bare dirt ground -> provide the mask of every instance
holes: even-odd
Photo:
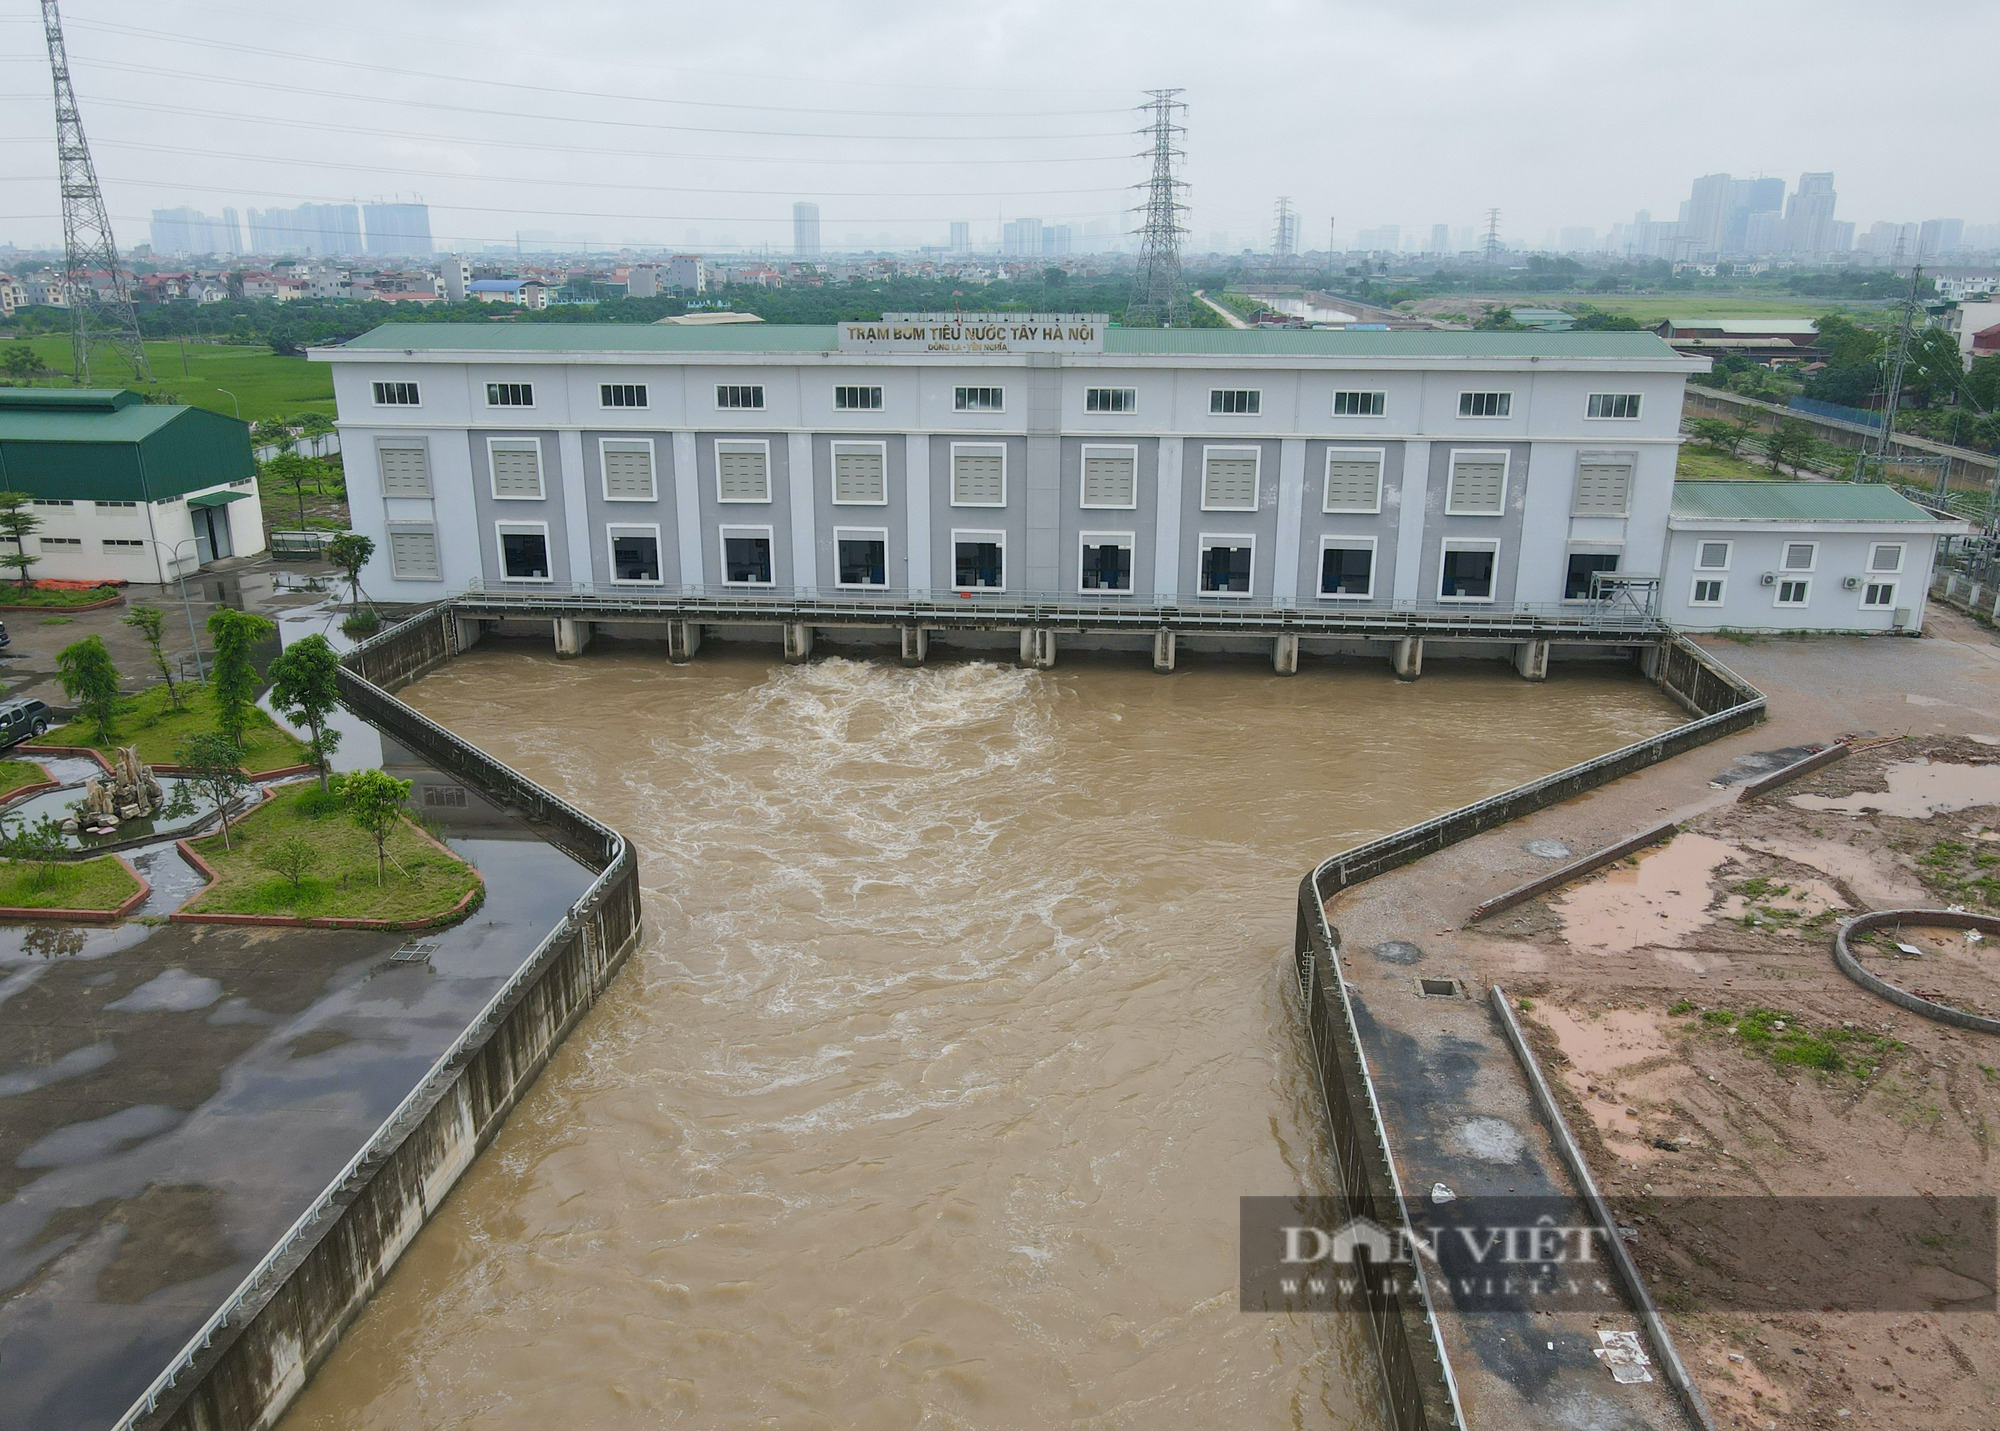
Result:
[[[1964,1307],[1993,1290],[1993,1267],[1954,1259],[1937,1243],[1883,1247],[1882,1258],[1924,1264],[1917,1310],[1874,1313],[1751,1309],[1789,1301],[1780,1288],[1747,1286],[1740,1264],[1664,1200],[1679,1196],[1992,1195],[1994,1130],[2000,1126],[2000,1039],[1928,1021],[1876,998],[1838,974],[1829,953],[1836,920],[1869,908],[1954,906],[2000,913],[2000,744],[1989,736],[1884,738],[1843,761],[1747,804],[1720,804],[1692,817],[1675,840],[1458,935],[1461,951],[1509,982],[1607,1196],[1664,1211],[1635,1229],[1634,1252],[1722,1426],[1939,1428],[2000,1426],[2000,1315]],[[1953,930],[1909,928],[1876,936],[1861,956],[1888,980],[1979,1012],[2000,1012],[1999,949]]]

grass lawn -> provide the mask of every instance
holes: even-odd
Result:
[[[100,745],[86,723],[77,720],[49,732],[42,740],[45,744],[94,747],[112,759],[117,746],[136,743],[141,761],[155,765],[175,763],[176,748],[185,736],[214,728],[214,712],[206,687],[183,684],[184,709],[172,709],[163,683],[121,701],[116,740]],[[278,727],[264,710],[255,709],[245,739],[244,770],[254,775],[305,763],[310,759],[302,743]]]
[[[0,799],[28,785],[48,782],[52,778],[44,768],[35,762],[24,760],[7,759],[0,761]]]
[[[0,860],[0,905],[20,908],[114,910],[140,888],[134,877],[117,858],[107,856],[85,861],[48,864]]]
[[[377,885],[374,841],[337,804],[321,797],[316,783],[308,782],[286,788],[231,827],[234,849],[225,851],[220,833],[191,842],[218,873],[218,881],[185,908],[192,912],[415,921],[442,917],[480,881],[470,866],[422,837],[407,821],[400,824],[387,843],[393,862],[382,885]],[[263,865],[264,854],[290,837],[304,837],[318,853],[318,862],[297,884]]]
[[[1774,471],[1766,464],[1731,455],[1687,441],[1680,449],[1676,474],[1677,480],[1694,481],[1757,481],[1786,480],[1790,474]]]
[[[1480,295],[1487,301],[1504,301],[1510,306],[1545,306],[1578,309],[1586,306],[1614,315],[1629,317],[1647,325],[1669,318],[1794,318],[1813,319],[1830,312],[1857,313],[1878,312],[1882,305],[1827,298],[1687,294],[1629,295],[1566,292],[1538,295]]]
[[[188,343],[184,354],[178,342],[149,341],[145,348],[160,390],[176,395],[178,401],[253,422],[274,417],[296,417],[312,411],[335,415],[330,366],[310,363],[304,357],[281,357],[263,345]],[[27,339],[43,362],[58,374],[68,374],[71,360],[70,338],[66,336]],[[92,352],[93,384],[121,384],[111,358]],[[39,381],[68,386],[67,376]]]
[[[112,586],[47,588],[31,584],[25,587],[15,582],[0,583],[0,606],[30,607],[57,610],[103,603],[119,594],[119,588]]]

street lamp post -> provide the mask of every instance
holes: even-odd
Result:
[[[170,548],[164,542],[154,539],[152,544],[157,547],[170,550],[170,564],[174,567],[193,646],[193,653],[196,661],[198,679],[205,682],[205,668],[200,648],[200,643],[185,583],[185,572],[181,568],[180,548],[196,545],[196,539],[190,538],[175,544]]]
[[[234,413],[238,420],[240,420],[240,405],[235,394],[229,390],[223,389],[218,386],[216,390],[231,397]]]

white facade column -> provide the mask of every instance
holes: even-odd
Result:
[[[1183,438],[1162,438],[1157,445],[1156,516],[1154,547],[1154,593],[1161,603],[1174,603],[1178,586],[1181,527]]]
[[[934,545],[931,523],[930,437],[926,434],[914,434],[906,437],[905,476],[905,504],[907,523],[908,570],[907,585],[912,594],[927,594],[932,586],[932,556]]]
[[[1431,443],[1427,440],[1414,440],[1405,444],[1392,598],[1398,602],[1416,602],[1422,597],[1422,564],[1424,555],[1425,521]]]
[[[1572,515],[1579,449],[1564,445],[1534,442],[1519,478],[1525,484],[1520,549],[1514,556],[1516,573],[1513,599],[1516,604],[1547,604],[1561,601],[1567,572],[1567,555],[1572,534]],[[1593,544],[1623,542],[1622,522],[1619,538],[1592,538]],[[1621,549],[1620,570],[1629,570]]]
[[[812,462],[812,446],[810,434],[793,432],[787,436],[792,546],[792,583],[795,587],[814,588],[819,584],[816,554],[815,483]]]
[[[582,432],[566,428],[558,433],[559,470],[557,477],[560,484],[568,556],[572,583],[591,584],[595,578],[592,556],[593,544],[588,515]]]
[[[1272,603],[1278,606],[1297,605],[1298,595],[1302,516],[1305,484],[1306,444],[1304,439],[1288,438],[1280,442],[1279,479],[1273,572]],[[1293,669],[1296,665],[1296,641],[1294,637]]]
[[[675,431],[671,439],[675,500],[676,525],[680,558],[681,580],[684,585],[698,587],[706,582],[703,556],[704,548],[699,501],[699,482],[696,439],[692,432]]]

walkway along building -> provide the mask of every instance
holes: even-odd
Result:
[[[42,524],[26,545],[39,557],[30,575],[37,578],[168,583],[222,557],[256,555],[267,547],[247,423],[189,406],[147,404],[139,394],[123,390],[25,388],[0,390],[0,489],[29,493]]]

